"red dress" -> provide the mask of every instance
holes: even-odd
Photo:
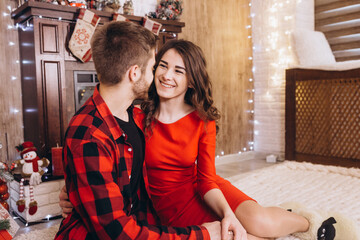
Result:
[[[211,189],[218,188],[222,190],[230,206],[234,211],[241,202],[252,199],[236,188],[228,181],[216,175],[215,164],[216,130],[215,121],[204,122],[199,117],[196,111],[194,111],[175,122],[170,124],[166,124],[156,120],[154,126],[152,135],[146,138],[145,161],[149,183],[150,197],[159,216],[162,224],[173,226],[183,226],[196,225],[217,220],[220,220],[217,216],[206,204],[202,199],[205,193]],[[136,118],[142,118],[141,114]]]

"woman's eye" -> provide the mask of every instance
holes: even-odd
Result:
[[[183,71],[177,70],[176,69],[176,73],[181,74],[185,74]]]
[[[164,64],[159,64],[160,67],[164,68],[168,67]]]

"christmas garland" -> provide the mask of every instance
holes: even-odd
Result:
[[[165,20],[178,20],[180,17],[182,13],[183,9],[182,4],[182,0],[161,0],[159,5],[157,7],[156,12],[151,12],[147,15],[150,17]]]

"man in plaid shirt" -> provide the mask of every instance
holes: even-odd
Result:
[[[70,201],[74,207],[73,211],[63,220],[55,239],[211,239],[217,239],[220,235],[220,222],[207,223],[202,226],[190,226],[186,228],[180,228],[150,225],[156,223],[157,218],[153,210],[146,191],[147,181],[146,171],[143,165],[145,144],[142,132],[136,126],[133,119],[132,101],[146,97],[149,86],[153,79],[153,73],[156,38],[151,32],[141,26],[128,22],[112,22],[105,25],[95,32],[91,45],[94,63],[100,83],[95,90],[93,94],[75,115],[70,122],[66,134],[63,153],[66,185]]]

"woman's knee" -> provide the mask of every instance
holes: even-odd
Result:
[[[270,213],[267,208],[265,208],[254,202],[247,202],[249,203],[244,202],[245,203],[242,207],[241,203],[237,209],[236,209],[235,213],[240,222],[249,233],[259,237],[271,237],[275,235],[277,230],[277,220],[273,219]]]

